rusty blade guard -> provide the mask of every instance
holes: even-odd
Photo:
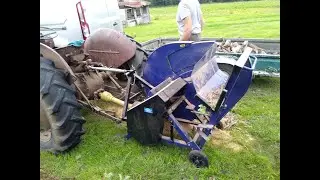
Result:
[[[117,31],[112,29],[104,28],[96,31],[88,37],[84,44],[84,52],[90,56],[93,61],[99,62],[108,67],[112,67],[117,68],[130,59],[134,56],[136,48],[136,44],[124,35]]]

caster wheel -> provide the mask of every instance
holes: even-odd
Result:
[[[189,160],[198,168],[207,167],[209,166],[208,159],[204,153],[200,151],[196,150],[192,150],[189,154]]]
[[[128,134],[124,136],[125,140],[128,140],[132,137],[130,136],[132,135]]]

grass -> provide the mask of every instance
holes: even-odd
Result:
[[[205,25],[202,37],[222,37],[229,38],[227,37],[240,38],[279,38],[280,34],[280,1],[269,0],[267,1],[255,1],[245,2],[223,3],[203,4],[201,5],[206,25]],[[152,18],[151,24],[125,28],[125,32],[130,35],[135,36],[135,39],[141,42],[160,37],[178,37],[177,25],[175,19],[177,7],[172,5],[171,7],[161,8],[151,8],[150,11]]]
[[[117,125],[84,109],[83,114],[87,121],[85,125],[86,133],[81,144],[71,151],[62,155],[55,155],[45,152],[40,152],[40,165],[42,174],[47,174],[47,178],[52,177],[63,179],[71,178],[80,179],[100,179],[111,176],[115,179],[120,179],[119,174],[123,177],[130,175],[130,179],[208,179],[212,177],[219,179],[280,179],[280,95],[279,91],[280,85],[280,78],[256,78],[253,82],[248,92],[232,111],[239,119],[239,123],[229,131],[233,138],[234,142],[241,145],[243,149],[237,152],[222,145],[214,145],[207,143],[203,152],[209,157],[210,167],[206,169],[198,169],[188,162],[187,157],[189,150],[171,146],[160,145],[150,147],[143,146],[132,140],[126,141],[122,138],[126,133],[125,125]],[[207,23],[204,34],[208,36],[222,37],[246,37],[279,38],[279,1],[259,1],[201,5],[204,10]],[[135,32],[139,41],[143,41],[161,36],[176,36],[176,28],[174,22],[175,7],[150,9],[152,16],[157,18],[152,24],[128,28],[125,32]]]

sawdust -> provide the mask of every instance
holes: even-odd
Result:
[[[247,135],[247,137],[245,141],[246,143],[253,142],[251,141],[255,140],[251,135]]]
[[[217,126],[221,129],[215,128],[213,131],[211,138],[211,142],[213,145],[223,147],[231,150],[235,152],[240,152],[243,148],[244,147],[236,142],[235,141],[233,137],[227,129],[229,129],[238,122],[238,120],[235,114],[230,112],[228,112],[220,122],[219,126]]]
[[[236,143],[229,131],[223,130],[217,128],[213,130],[213,132],[210,141],[209,141],[212,145],[217,146],[223,147],[231,150],[235,152],[240,152],[243,148],[244,147],[237,143]],[[195,133],[196,135],[195,127],[192,125],[185,123],[180,122],[181,125],[184,131],[187,132],[190,137],[194,137]],[[163,135],[170,137],[170,126],[171,126],[169,121],[165,120],[164,126]],[[173,137],[176,139],[181,139],[180,137],[174,129],[173,133]],[[247,137],[246,140],[253,140],[253,138],[251,137]]]
[[[230,128],[238,122],[238,121],[235,114],[234,114],[230,112],[228,113],[224,116],[220,122],[220,124],[218,126],[219,129],[228,129]]]
[[[225,123],[229,123],[228,127],[224,129],[220,129],[216,128],[213,131],[211,138],[211,144],[229,149],[230,149],[235,152],[240,152],[245,147],[240,144],[236,142],[236,141],[230,133],[231,131],[225,129],[228,129],[233,125],[238,122],[236,115],[230,112],[221,120]],[[233,130],[240,130],[241,133],[237,138],[238,141],[244,142],[244,144],[249,144],[253,141],[255,140],[251,135],[244,130],[242,129],[236,128]]]
[[[232,137],[229,132],[229,131],[222,130],[217,128],[215,128],[211,137],[211,143],[214,145],[222,146],[233,150],[236,152],[238,152],[242,150],[242,146],[234,142],[234,141]],[[237,120],[236,115],[230,112],[221,120],[221,121],[230,126],[225,125],[226,129],[228,129],[237,122]],[[194,125],[189,124],[181,122],[180,123],[180,124],[185,132],[192,138],[195,136],[196,132],[196,126]],[[164,123],[163,135],[170,137],[170,129],[171,123],[167,120],[165,120]],[[176,139],[181,139],[181,138],[178,134],[174,128],[173,133],[173,137]],[[246,140],[251,139],[253,139],[248,137]]]
[[[213,131],[213,135],[211,139],[211,142],[213,145],[220,146],[233,150],[234,152],[238,152],[242,150],[243,148],[243,147],[235,142],[234,141],[232,136],[231,136],[229,131],[219,130],[221,129],[216,129]]]

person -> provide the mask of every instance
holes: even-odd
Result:
[[[203,17],[199,1],[197,0],[180,0],[179,5],[178,3],[178,8],[176,16],[176,19],[178,27],[178,31],[180,35],[180,41],[200,41],[201,39],[201,33],[203,29],[204,23]]]

